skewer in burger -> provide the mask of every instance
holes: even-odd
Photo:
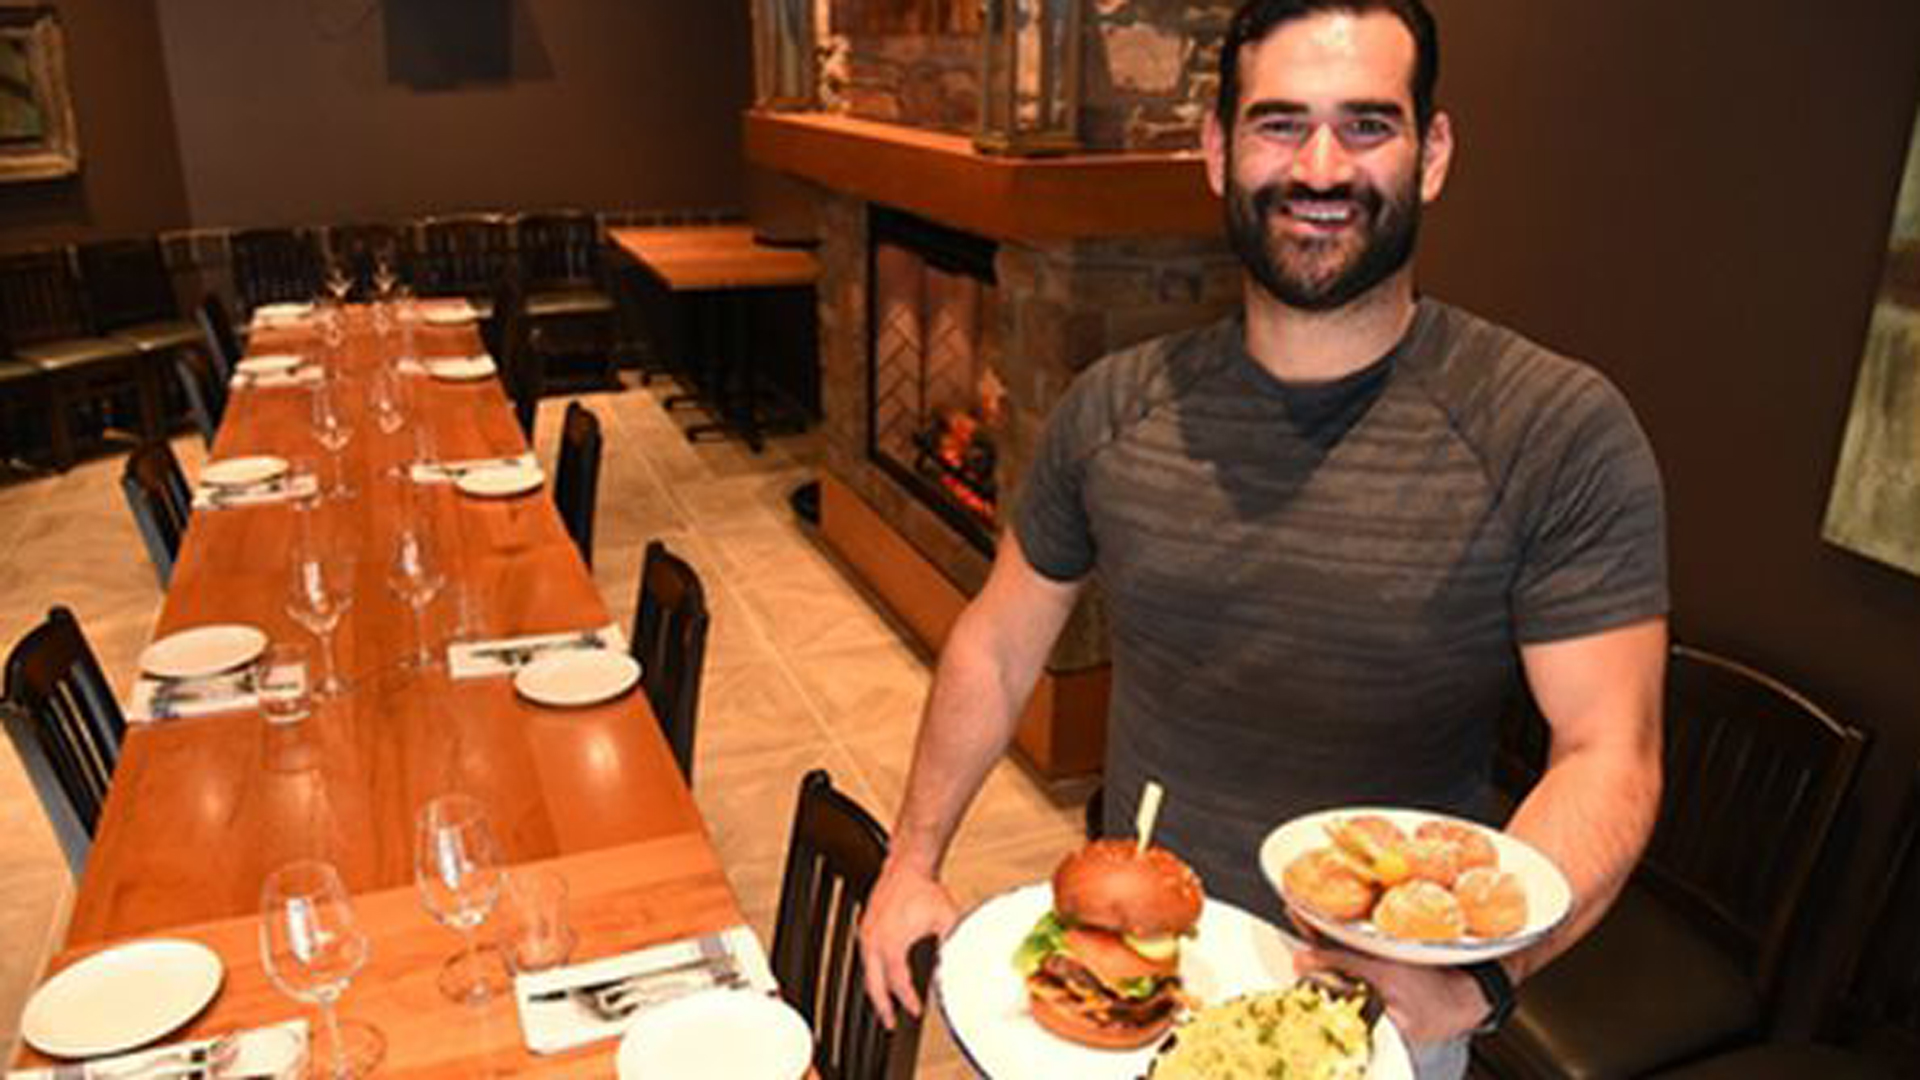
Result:
[[[1040,919],[1016,953],[1015,964],[1026,978],[1030,1010],[1037,1023],[1065,1039],[1098,1048],[1127,1049],[1151,1043],[1169,1029],[1183,1000],[1179,975],[1181,938],[1193,935],[1204,899],[1199,879],[1185,863],[1161,847],[1140,848],[1131,840],[1096,840],[1064,859],[1052,878],[1054,908]]]

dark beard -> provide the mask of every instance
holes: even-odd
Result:
[[[1353,302],[1408,264],[1416,245],[1421,207],[1412,183],[1386,197],[1377,188],[1344,185],[1321,192],[1298,184],[1269,183],[1250,193],[1236,182],[1229,159],[1225,203],[1226,225],[1230,244],[1250,274],[1266,292],[1288,307],[1311,312],[1332,311]],[[1359,253],[1330,275],[1308,275],[1301,260],[1286,260],[1286,241],[1269,238],[1267,223],[1283,201],[1296,196],[1357,201],[1366,233]]]

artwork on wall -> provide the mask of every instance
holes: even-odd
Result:
[[[1920,121],[1917,117],[1890,237],[1886,267],[1874,309],[1822,533],[1830,542],[1920,576]]]
[[[80,159],[67,83],[61,35],[54,8],[42,5],[0,5],[0,181],[49,179],[77,173]]]

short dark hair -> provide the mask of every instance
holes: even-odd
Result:
[[[1393,15],[1407,27],[1417,48],[1411,88],[1418,127],[1424,134],[1434,113],[1434,97],[1439,75],[1439,40],[1436,22],[1422,0],[1247,0],[1238,10],[1230,23],[1221,54],[1216,112],[1222,126],[1231,131],[1241,96],[1239,66],[1241,50],[1245,45],[1263,40],[1284,23],[1321,13],[1340,12],[1363,15],[1378,12]]]

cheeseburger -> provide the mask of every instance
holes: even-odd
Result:
[[[1064,859],[1052,878],[1054,909],[1043,916],[1016,952],[1015,963],[1026,979],[1031,1014],[1043,1027],[1074,1042],[1115,1050],[1146,1045],[1168,1030],[1182,1001],[1179,974],[1180,938],[1193,935],[1204,899],[1198,878],[1188,866],[1164,848],[1150,847],[1142,853],[1131,840],[1096,840]]]

